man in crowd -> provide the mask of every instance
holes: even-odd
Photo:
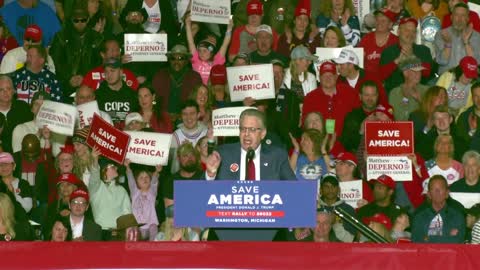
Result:
[[[27,60],[27,50],[30,46],[35,45],[42,45],[42,29],[37,25],[29,25],[25,30],[23,38],[23,46],[18,47],[7,52],[7,53],[2,60],[0,66],[0,73],[3,74],[10,73],[15,71],[23,66]],[[51,72],[55,73],[55,67],[52,58],[48,55],[46,59],[48,68]]]
[[[14,86],[16,87],[16,95],[17,99],[22,100],[30,104],[35,93],[40,92],[44,92],[49,94],[52,101],[58,102],[62,102],[63,98],[63,95],[60,83],[57,79],[55,74],[48,70],[45,65],[47,57],[47,52],[45,48],[39,45],[31,45],[27,51],[27,56],[26,65],[22,68],[14,72],[13,77]]]
[[[463,192],[476,193],[480,193],[480,184],[479,180],[480,174],[480,155],[476,150],[471,150],[466,152],[463,156],[462,161],[464,172],[464,178],[461,179],[453,183],[450,187],[450,192]]]
[[[191,66],[189,62],[191,56],[188,52],[187,48],[183,45],[175,45],[167,54],[169,64],[168,68],[159,70],[153,77],[152,82],[153,87],[157,93],[157,97],[161,98],[163,104],[159,104],[161,109],[170,113],[172,121],[176,121],[180,115],[180,105],[187,100],[194,87],[202,83],[201,77],[196,71],[192,70]]]
[[[478,32],[480,32],[480,19],[478,14],[476,11],[470,10],[469,13],[469,22],[473,25],[473,29]],[[451,13],[449,14],[445,15],[442,22],[442,29],[449,28],[452,24],[452,20]],[[448,3],[449,11],[452,12],[456,4],[463,2],[462,0],[449,0],[447,1]]]
[[[429,88],[425,85],[421,84],[421,73],[424,68],[419,58],[415,57],[410,57],[402,59],[398,66],[402,73],[404,81],[401,85],[392,89],[389,95],[389,103],[394,109],[394,116],[396,121],[408,121],[410,113],[418,109],[420,105],[424,95]]]
[[[76,90],[75,99],[74,97],[75,105],[77,106],[85,104],[93,101],[96,100],[95,90],[92,88],[86,85],[82,85]],[[113,123],[111,118],[109,114],[102,110],[99,111],[100,117],[101,117],[106,121],[111,124]]]
[[[476,31],[473,28],[469,21],[469,6],[465,3],[461,2],[456,4],[453,8],[451,16],[452,22],[451,26],[441,31],[438,31],[435,37],[436,59],[439,65],[439,72],[440,74],[458,65],[461,59],[466,56],[472,56],[480,63],[480,47],[477,45],[480,44],[480,34]]]
[[[120,46],[118,41],[114,39],[108,39],[103,42],[101,47],[100,54],[103,63],[107,60],[113,58],[121,58],[121,51]],[[99,88],[100,84],[105,78],[105,70],[103,64],[86,73],[83,78],[82,85],[86,85],[95,90]],[[137,79],[133,73],[129,70],[124,67],[123,66],[122,71],[123,74],[121,78],[125,81],[126,85],[134,90],[137,90],[139,83]]]
[[[316,222],[317,220],[316,226],[314,230],[313,237],[313,242],[341,242],[337,238],[335,233],[332,229],[334,225],[335,215],[330,211],[325,208],[318,208],[317,211]]]
[[[436,175],[431,177],[428,186],[428,196],[429,200],[416,211],[412,223],[412,241],[424,243],[463,243],[464,239],[466,225],[465,224],[465,215],[457,208],[448,203],[449,191],[447,180],[442,175]]]
[[[125,118],[128,113],[138,111],[138,99],[136,93],[129,87],[125,83],[122,78],[122,66],[119,58],[110,58],[105,63],[105,81],[102,82],[99,88],[95,93],[100,111],[101,110],[107,112],[110,116],[114,124],[118,128],[123,129]]]
[[[358,100],[357,94],[352,91],[344,84],[337,84],[337,70],[335,65],[331,62],[325,62],[320,67],[320,87],[319,87],[311,92],[305,97],[302,113],[303,120],[309,112],[320,112],[326,121],[332,122],[336,134],[342,134],[345,116],[358,104],[357,100]]]
[[[255,109],[248,109],[243,111],[240,117],[240,143],[222,145],[208,157],[207,161],[206,180],[221,179],[236,180],[296,180],[295,175],[288,164],[288,158],[287,154],[284,150],[273,145],[261,144],[262,139],[266,136],[266,120],[264,114]]]
[[[433,59],[429,48],[424,45],[419,45],[415,44],[418,23],[416,19],[411,17],[409,18],[401,18],[398,31],[399,39],[399,43],[386,48],[382,53],[380,58],[381,74],[379,74],[384,82],[385,89],[387,90],[387,94],[394,88],[400,85],[403,81],[401,71],[398,67],[401,60],[407,57],[415,56],[421,59],[422,65],[425,69],[422,73],[422,83],[426,84],[434,75],[437,69],[437,65]]]
[[[288,64],[288,59],[284,56],[274,51],[273,50],[273,35],[271,27],[264,24],[257,27],[255,38],[256,44],[256,50],[250,53],[249,57],[250,57],[251,64],[266,64],[270,63],[274,59],[280,59],[283,63]]]
[[[475,82],[471,87],[471,95],[473,103],[467,110],[460,114],[457,120],[457,127],[456,132],[458,137],[461,137],[463,141],[470,145],[470,149],[480,151],[480,130],[479,126],[480,118],[480,82]]]
[[[70,196],[70,223],[72,231],[72,237],[74,241],[102,241],[102,232],[101,227],[88,217],[85,214],[89,207],[89,196],[88,192],[82,189],[76,189]]]

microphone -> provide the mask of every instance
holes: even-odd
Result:
[[[251,148],[250,147],[247,151],[246,157],[248,162],[249,161],[252,160],[255,156],[255,151]]]
[[[215,142],[216,141],[212,140],[209,139],[207,143],[208,150],[207,151],[208,155],[211,155],[215,149]]]

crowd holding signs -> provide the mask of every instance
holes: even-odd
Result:
[[[227,68],[227,76],[229,84],[230,97],[232,102],[239,101],[243,101],[245,98],[250,97],[259,100],[275,98],[275,94],[273,72],[273,64],[263,64],[261,65],[254,65],[230,67]]]

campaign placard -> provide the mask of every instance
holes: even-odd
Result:
[[[251,97],[257,100],[267,99],[271,99],[275,97],[275,90],[273,72],[273,64],[262,64],[260,65],[255,65],[231,67],[227,67],[227,76],[229,84],[229,88],[231,101],[242,101],[247,97]]]
[[[478,203],[480,203],[480,193],[476,193],[458,192],[450,192],[449,194],[451,198],[455,199],[456,200],[462,204],[465,208],[470,208],[474,205]]]
[[[167,54],[167,34],[124,34],[125,43],[124,47],[125,53],[132,56],[132,62],[149,62],[160,61],[167,62],[166,52]]]
[[[174,223],[176,227],[237,228],[269,228],[316,227],[316,211],[317,181],[213,181],[197,180],[193,181],[179,180],[174,183],[175,216]]]
[[[362,180],[355,180],[353,181],[343,181],[339,182],[340,190],[340,199],[341,199],[354,208],[358,208],[358,204],[357,206],[358,201],[362,200],[363,198],[363,184]]]
[[[218,109],[212,111],[212,115],[213,135],[216,136],[239,136],[239,119],[242,112],[247,109],[253,108],[255,107],[231,107]]]
[[[83,128],[90,125],[93,119],[94,114],[98,114],[100,115],[97,101],[95,100],[90,102],[79,105],[77,105],[78,115],[78,124],[79,128]]]
[[[127,152],[126,156],[131,162],[141,164],[156,166],[157,165],[167,165],[170,147],[172,136],[171,134],[166,134],[150,132],[130,131],[125,132],[130,135],[130,141]]]
[[[202,22],[220,24],[229,24],[230,17],[231,13],[231,5],[230,0],[191,0],[191,21]]]
[[[101,118],[98,114],[94,114],[94,115],[90,129],[86,142],[88,146],[92,147],[97,146],[102,155],[120,164],[123,164],[126,154],[129,143],[130,137],[127,133],[117,129],[113,126]]]
[[[393,122],[365,122],[365,144],[367,155],[404,155],[414,153],[414,146],[413,123],[410,121],[397,121]]]
[[[75,126],[75,119],[77,114],[77,110],[75,106],[70,105],[53,101],[45,100],[39,110],[35,118],[36,126],[40,128],[46,126],[53,132],[64,135],[71,136],[73,135]]]
[[[413,175],[413,168],[411,160],[405,156],[368,156],[367,161],[367,180],[375,179],[384,174],[390,176],[396,181],[412,181]]]

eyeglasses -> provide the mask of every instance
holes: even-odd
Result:
[[[186,60],[186,57],[184,56],[179,56],[175,57],[170,57],[169,59],[172,61],[182,61]]]
[[[74,19],[72,20],[74,24],[75,23],[86,23],[88,19],[84,18],[80,19]]]
[[[86,205],[89,203],[85,201],[80,201],[74,200],[70,202],[73,204],[78,205]]]
[[[239,127],[241,133],[246,133],[247,131],[251,133],[255,133],[254,132],[263,130],[263,128],[249,127]]]

